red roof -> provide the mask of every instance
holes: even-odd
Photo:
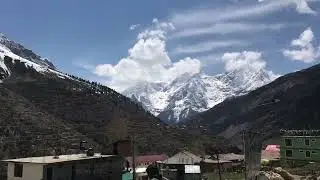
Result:
[[[152,155],[136,156],[135,158],[136,164],[137,166],[142,165],[148,165],[154,163],[158,161],[162,161],[168,159],[168,156],[164,154],[160,154],[162,155]],[[130,163],[130,167],[132,167],[132,157],[126,157],[126,160]]]
[[[280,146],[278,145],[268,145],[265,150],[265,151],[274,152],[280,152]]]

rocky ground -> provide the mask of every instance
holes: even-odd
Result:
[[[320,172],[319,170],[315,170],[315,168],[308,165],[307,166],[296,168],[288,169],[284,169],[280,167],[275,168],[271,170],[265,171],[261,171],[258,177],[258,180],[316,180],[320,179]]]

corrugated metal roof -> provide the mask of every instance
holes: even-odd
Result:
[[[163,163],[168,164],[188,164],[192,165],[196,163],[201,163],[199,162],[203,159],[191,153],[186,151],[183,151],[163,161]]]
[[[244,155],[231,153],[227,153],[229,154],[219,154],[219,158],[220,160],[229,161],[239,160],[240,161],[244,160]]]
[[[187,164],[191,165],[196,164],[201,162],[217,164],[218,162],[219,161],[207,158],[204,159],[198,156],[186,151],[183,151],[163,161],[162,162],[162,163],[167,164]],[[231,161],[223,159],[220,158],[219,163],[231,163]]]
[[[74,161],[78,161],[92,159],[106,158],[110,157],[114,157],[114,155],[102,155],[98,153],[94,154],[94,156],[88,156],[85,154],[80,154],[62,155],[58,156],[58,158],[54,158],[54,156],[33,157],[24,158],[16,159],[1,160],[4,162],[9,162],[28,163],[47,164],[49,164],[63,162]]]
[[[215,164],[222,163],[232,163],[232,161],[222,160],[219,159],[219,162],[218,160],[206,159],[202,162]]]

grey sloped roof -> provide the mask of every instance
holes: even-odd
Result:
[[[191,165],[197,163],[201,163],[199,162],[203,159],[202,158],[191,153],[186,151],[183,151],[163,161],[162,162],[162,163],[167,164],[189,164]]]
[[[244,160],[244,155],[231,153],[227,153],[229,154],[219,154],[219,159],[227,161],[238,160]]]

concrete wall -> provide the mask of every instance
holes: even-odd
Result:
[[[23,170],[22,177],[14,177],[14,164],[16,163],[8,163],[8,170],[7,177],[8,175],[8,180],[42,180],[43,176],[43,166],[44,165],[40,164],[24,163],[23,166]]]
[[[315,161],[320,162],[320,138],[318,137],[283,137],[281,141],[280,152],[280,156],[283,161],[283,159],[296,160]],[[286,146],[285,141],[285,139],[291,139],[292,141],[292,146]],[[292,157],[290,157],[286,156],[286,150],[292,150]],[[309,139],[310,145],[305,145],[305,139]],[[310,151],[310,157],[306,157],[306,151]]]

